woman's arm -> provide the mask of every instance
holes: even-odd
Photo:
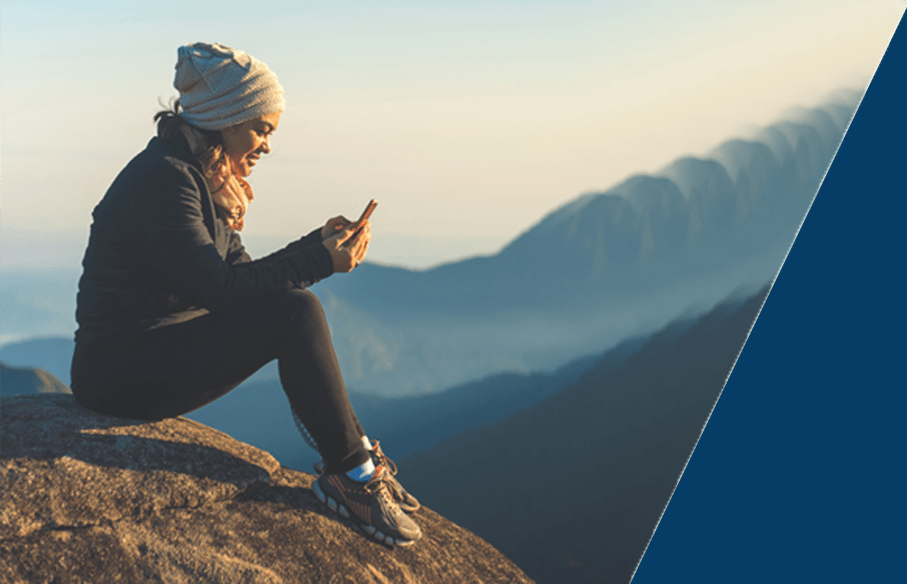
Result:
[[[140,258],[178,290],[200,306],[212,310],[234,306],[276,291],[309,286],[333,273],[334,267],[331,255],[323,245],[292,245],[265,261],[242,261],[248,258],[239,240],[226,230],[223,235],[231,239],[224,242],[230,263],[222,257],[212,236],[216,214],[209,197],[203,197],[203,178],[194,168],[166,163],[147,174],[143,192],[136,196],[129,217]]]
[[[266,262],[306,247],[320,244],[322,240],[321,233],[321,228],[319,228],[297,240],[292,242],[285,247],[257,260],[253,260],[246,252],[238,232],[232,232],[226,260],[228,264],[233,265],[237,263],[245,263],[255,261],[262,262]]]
[[[230,236],[230,241],[225,259],[225,262],[231,266],[242,263],[248,263],[253,261],[253,260],[246,251],[243,245],[240,237],[238,233],[234,231],[231,231]],[[274,254],[283,252],[290,247],[286,248]]]
[[[244,263],[253,261],[268,261],[304,247],[319,244],[333,235],[337,234],[344,228],[352,223],[342,215],[330,219],[321,227],[314,230],[305,236],[289,244],[285,247],[259,259],[254,260],[246,253],[239,234],[235,231],[231,233],[230,245],[226,260],[228,264]]]

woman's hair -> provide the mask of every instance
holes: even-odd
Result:
[[[191,129],[202,142],[200,152],[194,152],[201,162],[203,171],[206,178],[212,178],[226,159],[221,133],[216,130],[207,130],[196,127],[185,121],[180,114],[181,110],[179,98],[171,100],[169,109],[162,110],[155,114],[154,120],[157,124],[157,132],[159,137],[170,140],[180,136],[184,137],[183,128]]]

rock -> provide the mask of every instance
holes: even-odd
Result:
[[[204,425],[181,417],[153,422],[108,417],[80,407],[70,395],[26,395],[4,398],[0,404],[0,557],[0,582],[82,582],[339,583],[532,582],[514,564],[483,540],[424,507],[415,516],[425,534],[413,547],[391,549],[367,539],[349,522],[324,509],[310,489],[314,476],[281,467],[271,455]]]
[[[43,369],[14,367],[0,361],[0,397],[23,394],[50,393],[71,394],[70,389],[61,381]]]

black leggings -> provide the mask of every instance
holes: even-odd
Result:
[[[110,415],[151,420],[181,415],[199,408],[226,394],[271,360],[277,358],[281,382],[292,409],[311,434],[330,473],[346,472],[365,462],[369,456],[360,438],[365,434],[351,407],[334,350],[325,316],[318,298],[308,290],[295,289],[271,295],[230,310],[212,313],[189,321],[153,330],[130,347],[77,344],[72,364],[72,390],[78,402],[91,409]]]

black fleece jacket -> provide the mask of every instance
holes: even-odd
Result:
[[[156,137],[120,173],[93,212],[93,222],[79,286],[76,315],[79,327],[74,336],[78,344],[129,345],[154,329],[195,318],[211,311],[224,310],[280,290],[309,286],[333,273],[333,264],[317,230],[269,256],[253,261],[244,250],[239,236],[220,218],[205,182],[200,163],[184,140],[169,141]]]

